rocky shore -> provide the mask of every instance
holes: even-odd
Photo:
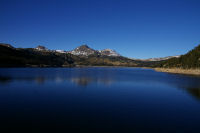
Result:
[[[194,75],[199,75],[200,77],[200,69],[188,69],[174,68],[156,68],[153,70],[160,72],[164,72],[177,74],[181,74]]]

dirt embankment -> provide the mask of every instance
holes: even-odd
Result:
[[[200,77],[200,69],[188,69],[174,68],[155,68],[155,71],[164,72],[171,73],[180,74],[195,75],[199,75]]]

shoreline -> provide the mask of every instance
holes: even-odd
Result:
[[[200,76],[200,69],[188,69],[174,68],[154,68],[155,71],[159,72],[163,72],[175,74],[179,74],[190,75]]]
[[[122,66],[124,65],[121,66],[108,65],[106,66],[107,65],[103,66],[98,65],[100,66],[96,65],[78,65],[64,66],[56,66],[44,65],[46,66],[42,65],[44,66],[36,65],[30,65],[28,66],[7,66],[1,67],[0,65],[0,68],[78,68],[93,67],[107,67],[105,68],[114,67],[112,68],[119,67],[123,67],[132,68],[130,67],[135,68],[149,68],[147,67],[142,67],[134,66],[136,67],[132,66]],[[149,69],[151,69],[150,67]]]
[[[36,66],[32,66],[18,67],[20,66],[16,67],[0,67],[1,68],[80,68],[95,67],[93,68],[98,67],[113,68],[118,68],[122,67],[129,68],[137,68],[146,69],[150,69],[154,70],[158,72],[162,72],[174,74],[192,75],[196,76],[200,76],[200,69],[189,69],[173,68],[159,68],[145,67],[141,67],[135,66],[137,67],[129,66],[90,66],[82,65],[79,65],[75,66],[67,66],[69,67],[65,66],[67,67],[60,66],[62,67],[54,66],[44,66],[46,67],[42,66],[44,67]]]

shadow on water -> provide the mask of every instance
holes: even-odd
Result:
[[[196,76],[179,75],[174,74],[176,75],[172,75],[170,76],[175,77],[174,80],[169,82],[169,84],[171,84],[177,88],[184,91],[185,92],[194,98],[199,101],[200,99],[200,77]]]
[[[5,76],[0,76],[0,84],[6,84],[10,82],[11,82],[12,78],[10,77],[5,77],[7,76],[3,77]]]
[[[200,101],[200,88],[188,88],[184,89],[186,92],[196,99]]]

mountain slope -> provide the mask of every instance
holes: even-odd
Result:
[[[103,56],[113,56],[117,57],[118,56],[122,56],[115,51],[116,50],[109,49],[105,49],[103,50],[99,50],[99,53]]]
[[[178,58],[172,58],[165,61],[164,61],[155,67],[174,68],[172,67],[181,68],[187,69],[194,68],[200,68],[200,45],[198,45],[198,46],[194,48],[194,49],[190,51],[186,54],[184,55],[182,55]]]
[[[48,66],[55,67],[59,67],[63,65],[67,65],[69,66],[73,64],[73,62],[72,58],[68,55],[55,53],[55,52],[44,51],[40,51],[30,48],[26,48],[28,49],[10,47],[0,44],[0,67],[18,67],[35,66],[39,67]]]
[[[137,59],[135,60],[146,61],[162,61],[167,60],[173,58],[179,58],[181,56],[168,56],[166,57],[155,58],[143,59]]]
[[[68,51],[68,53],[79,56],[88,56],[93,55],[108,56],[113,56],[117,57],[118,56],[122,56],[115,51],[110,49],[99,50],[95,50],[86,45],[82,45],[78,47],[71,51]]]
[[[73,50],[68,52],[69,53],[74,55],[83,56],[88,56],[92,54],[98,54],[98,51],[95,50],[86,45],[82,45],[78,47]]]

